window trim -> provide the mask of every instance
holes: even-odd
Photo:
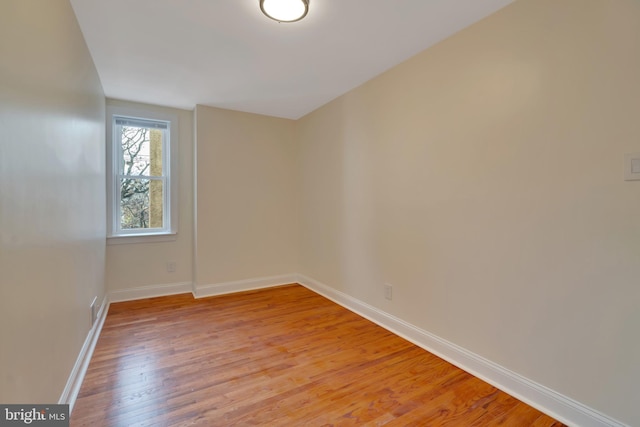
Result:
[[[107,177],[107,244],[140,243],[150,242],[171,241],[177,239],[178,225],[178,173],[177,169],[178,163],[178,119],[176,115],[145,109],[120,107],[116,106],[106,106],[106,157],[107,163],[106,167]],[[167,226],[159,231],[155,229],[148,231],[135,230],[118,233],[117,227],[119,211],[117,202],[118,198],[115,189],[119,188],[116,182],[119,172],[119,144],[114,138],[115,117],[122,117],[143,120],[160,121],[169,122],[169,139],[168,143],[169,149],[163,153],[163,168],[166,168],[166,179],[168,183],[163,191],[167,191],[164,214],[167,219]]]

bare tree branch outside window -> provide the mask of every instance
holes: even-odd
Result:
[[[149,134],[151,129],[145,128],[123,126],[121,140],[124,165],[123,174],[128,177],[121,179],[121,225],[123,229],[144,228],[149,228],[149,192],[150,180],[142,177],[149,174],[150,162],[150,156],[149,152],[150,142]],[[141,178],[135,178],[131,176],[141,176]]]

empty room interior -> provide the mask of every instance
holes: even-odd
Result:
[[[302,19],[273,17],[269,8],[281,0],[0,0],[0,404],[69,404],[72,425],[431,425],[640,426],[640,2],[633,0],[297,0],[304,8]]]

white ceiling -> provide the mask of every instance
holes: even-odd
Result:
[[[71,0],[72,4],[101,79],[106,96],[126,100],[190,109],[199,104],[294,119],[302,116],[397,64],[503,7],[514,0],[310,0],[310,11],[305,19],[296,23],[277,23],[261,14],[258,0]]]

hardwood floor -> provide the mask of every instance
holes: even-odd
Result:
[[[558,426],[562,424],[416,346],[299,285],[288,286],[196,300],[189,294],[112,304],[71,417],[71,426],[235,426],[254,425],[285,426],[444,426]]]

